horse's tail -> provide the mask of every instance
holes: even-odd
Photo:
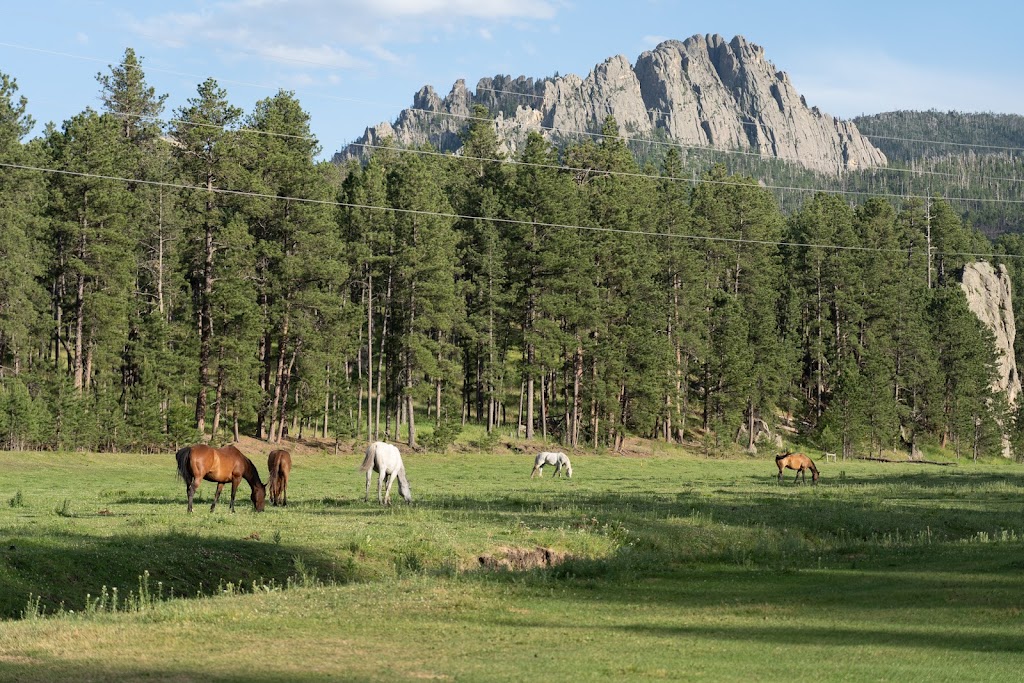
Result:
[[[268,475],[268,479],[265,487],[270,493],[272,497],[276,495],[276,488],[278,477],[277,465],[275,462],[275,467],[272,467]]]
[[[370,470],[373,466],[373,462],[377,443],[375,442],[369,445],[366,452],[366,455],[360,467],[359,471],[364,473]]]
[[[176,453],[177,470],[177,474],[187,485],[191,485],[193,478],[190,462],[191,450],[191,446],[185,446]]]

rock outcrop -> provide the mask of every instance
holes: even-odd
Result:
[[[1001,265],[996,269],[990,262],[980,261],[965,265],[962,281],[962,288],[966,292],[969,308],[993,334],[995,338],[999,372],[993,388],[1005,394],[1010,405],[1015,405],[1021,390],[1021,382],[1014,355],[1015,323],[1012,302],[1012,290],[1011,281],[1005,266]]]
[[[429,85],[417,92],[412,109],[403,110],[395,121],[370,128],[351,146],[335,155],[335,162],[365,155],[368,147],[389,136],[399,145],[429,143],[445,151],[456,151],[460,145],[459,137],[475,104],[483,104],[496,116],[496,126],[508,152],[514,153],[530,131],[539,131],[556,142],[575,139],[599,131],[607,115],[615,116],[623,136],[652,140],[667,140],[688,146],[742,151],[790,161],[823,173],[838,174],[848,170],[886,165],[885,155],[861,135],[854,124],[825,114],[799,96],[786,74],[766,60],[762,48],[738,36],[729,41],[718,35],[694,36],[684,41],[667,41],[640,55],[634,66],[622,55],[607,59],[583,79],[573,74],[540,79],[502,76],[480,79],[474,95],[460,79],[443,100]]]
[[[1016,363],[1014,351],[1015,335],[1015,323],[1012,302],[1012,285],[1007,269],[1002,264],[996,269],[989,262],[981,261],[965,265],[961,285],[967,296],[969,308],[993,334],[996,346],[998,375],[993,384],[993,389],[1005,394],[1009,406],[1014,407],[1021,392],[1021,382]],[[1004,432],[1002,448],[1004,457],[1012,457],[1012,451],[1008,437]]]

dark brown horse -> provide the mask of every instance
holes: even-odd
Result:
[[[787,468],[797,471],[794,483],[802,476],[802,481],[806,484],[806,470],[812,471],[812,484],[816,484],[819,477],[819,473],[811,459],[805,455],[800,453],[785,453],[776,456],[776,463],[779,471],[778,480],[781,483],[783,479],[783,470]]]
[[[203,479],[217,483],[216,494],[210,510],[214,510],[225,483],[231,482],[231,498],[230,509],[233,513],[236,494],[240,481],[244,478],[252,489],[251,498],[256,511],[263,511],[265,500],[265,487],[254,464],[233,445],[215,449],[205,444],[199,444],[185,447],[176,453],[178,475],[185,481],[188,501],[188,511],[192,512],[194,494]]]
[[[267,484],[271,501],[275,506],[279,505],[286,506],[287,502],[286,490],[292,463],[290,453],[285,450],[273,450],[268,457],[269,476]]]

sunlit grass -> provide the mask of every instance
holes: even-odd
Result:
[[[533,454],[405,455],[416,504],[384,508],[364,503],[359,453],[295,455],[287,507],[254,514],[243,483],[234,514],[227,512],[226,490],[215,513],[208,512],[214,485],[203,483],[194,514],[185,513],[184,485],[174,477],[173,456],[0,453],[6,505],[0,506],[0,649],[0,680],[123,679],[315,680],[441,678],[473,680],[697,679],[716,680],[1009,680],[1019,669],[1024,621],[1024,515],[1019,504],[1024,482],[1019,466],[1001,461],[944,468],[850,461],[823,465],[820,485],[777,484],[771,459],[710,460],[678,453],[640,458],[573,454],[574,479],[529,479]],[[554,566],[512,571],[482,570],[479,557],[540,546],[565,559]],[[236,648],[259,654],[253,665]],[[392,646],[381,652],[381,633]]]

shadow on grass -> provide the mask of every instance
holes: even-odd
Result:
[[[522,609],[522,615],[498,616],[493,622],[529,637],[527,629],[565,629],[567,622],[580,629],[604,628],[659,638],[697,637],[789,646],[864,646],[971,652],[1024,652],[1024,642],[1017,635],[1018,616],[1024,609],[1024,578],[1019,571],[1006,571],[1002,575],[952,576],[913,572],[825,570],[780,573],[723,567],[668,569],[662,576],[625,580],[620,577],[574,578],[559,582],[559,590],[552,591],[551,572],[530,572],[515,576],[511,572],[480,574],[476,580],[510,582],[520,594],[517,603],[524,608],[533,600],[545,603],[546,609]],[[988,549],[984,553],[1010,558],[1013,549]],[[717,615],[712,623],[701,623],[699,615],[710,609]],[[559,570],[572,576],[571,566]]]
[[[860,647],[1000,653],[1024,653],[1024,643],[1006,621],[992,623],[990,628],[961,628],[946,617],[937,618],[917,610],[964,608],[1005,608],[1009,611],[1020,609],[1020,585],[985,583],[961,595],[964,604],[949,601],[959,590],[953,582],[889,574],[865,576],[851,573],[792,574],[780,576],[726,570],[682,572],[655,582],[601,585],[584,590],[575,585],[554,594],[538,592],[533,598],[560,602],[549,622],[530,616],[510,616],[494,618],[493,625],[507,627],[527,637],[529,629],[554,629],[566,627],[557,613],[573,614],[573,628],[614,630],[628,634],[661,638],[697,638],[709,641],[733,641],[769,645],[819,647]],[[714,608],[723,617],[706,624],[697,623],[692,609],[700,610]],[[632,615],[644,612],[644,606],[657,606],[656,611],[638,619]],[[828,584],[826,588],[806,589],[810,580]],[[788,615],[784,629],[779,626],[781,615]],[[992,617],[981,617],[981,623],[990,622]],[[807,620],[821,624],[809,627]],[[723,620],[742,622],[731,625]],[[973,600],[986,595],[980,603]]]
[[[96,599],[104,588],[117,587],[120,600],[140,591],[140,576],[149,571],[148,590],[151,595],[164,598],[206,596],[216,593],[229,583],[240,592],[252,590],[252,584],[284,586],[296,573],[296,557],[301,561],[303,570],[326,581],[346,581],[345,568],[335,567],[331,560],[304,547],[290,547],[253,534],[247,538],[218,539],[183,533],[170,533],[159,535],[119,535],[103,537],[65,533],[43,539],[23,536],[5,537],[0,545],[0,619],[20,618],[28,603],[30,594],[39,598],[39,608],[46,614],[61,608],[78,611],[84,609],[87,594]]]
[[[742,626],[737,627],[719,626],[712,627],[684,626],[677,627],[637,624],[619,628],[626,631],[658,637],[680,637],[693,636],[710,639],[729,640],[788,646],[797,643],[826,647],[872,646],[878,648],[901,648],[938,651],[997,652],[1016,653],[1024,652],[1024,644],[1019,637],[998,633],[970,633],[908,628],[875,629],[848,627],[832,625],[825,629],[792,627],[787,628]]]
[[[932,541],[961,540],[978,533],[990,533],[1008,529],[1024,536],[1024,519],[1016,498],[1009,494],[997,505],[993,496],[954,495],[932,496],[912,488],[898,496],[881,493],[834,496],[823,486],[795,492],[784,487],[765,486],[759,491],[718,489],[714,498],[689,489],[675,494],[644,494],[573,492],[551,495],[546,493],[509,495],[503,498],[489,499],[467,496],[425,497],[416,505],[440,512],[468,512],[494,523],[517,521],[532,528],[563,525],[567,522],[621,523],[631,530],[657,527],[666,520],[690,519],[705,524],[767,529],[864,541],[926,533]],[[965,503],[984,502],[992,509],[961,509]],[[672,534],[672,527],[651,530]]]

